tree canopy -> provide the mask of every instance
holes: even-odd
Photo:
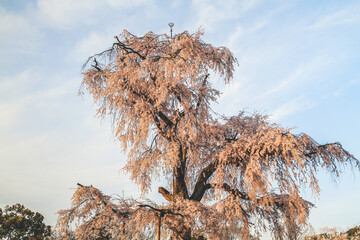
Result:
[[[51,227],[47,225],[43,222],[44,218],[41,214],[37,212],[33,212],[22,205],[18,203],[11,206],[7,206],[3,209],[0,208],[0,238],[3,239],[15,240],[24,239],[42,240],[46,237],[51,235]]]
[[[75,218],[79,220],[76,234],[84,238],[89,229],[99,230],[100,226],[113,234],[124,238],[153,232],[161,219],[162,236],[177,239],[190,239],[194,237],[205,237],[209,239],[229,239],[233,237],[246,237],[251,232],[257,234],[266,229],[270,230],[279,239],[286,235],[286,226],[305,224],[312,204],[300,197],[300,188],[309,187],[315,195],[320,194],[316,172],[321,168],[338,177],[342,166],[350,165],[360,169],[359,161],[337,143],[320,144],[306,134],[293,134],[291,130],[271,122],[267,116],[258,113],[250,114],[240,110],[236,116],[224,116],[213,112],[210,105],[219,98],[220,92],[211,85],[210,74],[219,77],[226,85],[231,82],[237,60],[228,48],[209,45],[201,39],[202,31],[191,34],[184,32],[176,35],[172,38],[165,34],[159,35],[150,32],[139,38],[125,30],[116,40],[111,48],[90,58],[84,66],[82,90],[91,94],[99,107],[97,111],[99,117],[112,119],[115,137],[120,141],[122,149],[128,153],[125,168],[135,183],[139,184],[143,193],[147,193],[151,187],[152,180],[159,176],[167,179],[168,184],[157,189],[168,202],[167,206],[157,206],[153,203],[144,203],[133,201],[117,200],[102,194],[97,188],[80,186],[74,195],[72,209],[61,211],[57,229],[65,236]]]

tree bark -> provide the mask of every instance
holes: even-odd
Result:
[[[162,194],[162,195],[166,200],[170,202],[171,201],[173,201],[173,195],[166,189],[162,187],[159,187],[158,190],[159,193]]]
[[[201,171],[198,177],[193,193],[190,198],[192,200],[194,200],[200,202],[205,193],[205,192],[208,188],[207,181],[209,179],[216,169],[217,165],[217,162],[215,161],[211,163]]]
[[[183,240],[191,240],[191,230],[190,229],[186,230],[186,231],[183,237]]]
[[[174,169],[175,180],[174,185],[174,190],[173,197],[176,198],[185,199],[189,199],[188,191],[187,188],[185,180],[186,170],[186,149],[184,149],[180,144],[179,151],[179,164]]]
[[[160,213],[158,214],[158,218],[157,233],[157,238],[155,239],[160,240],[161,236],[161,222],[162,214]]]

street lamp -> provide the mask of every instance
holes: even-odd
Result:
[[[174,25],[175,24],[171,22],[168,24],[170,28],[171,37],[172,39],[172,28]]]

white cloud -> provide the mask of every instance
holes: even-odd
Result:
[[[103,3],[106,4],[107,4],[112,7],[130,8],[137,6],[138,6],[147,2],[149,2],[150,1],[142,0],[134,0],[130,1],[124,0],[103,0]],[[97,1],[100,2],[102,1]]]
[[[91,16],[97,9],[98,5],[98,1],[96,0],[79,1],[75,0],[64,0],[60,1],[54,0],[38,0],[37,3],[40,13],[44,19],[46,24],[57,27],[64,28],[71,28],[73,24],[80,21],[89,23],[94,20]]]
[[[3,204],[12,204],[18,202],[26,204],[28,207],[36,209],[45,215],[47,223],[54,224],[56,220],[55,212],[61,208],[70,206],[70,198],[73,191],[69,188],[76,187],[77,182],[96,186],[102,188],[125,183],[122,188],[127,191],[127,194],[135,194],[136,188],[126,188],[132,184],[127,176],[123,174],[120,176],[117,171],[121,168],[120,160],[122,157],[109,141],[99,141],[99,136],[95,137],[91,137],[84,135],[81,143],[75,143],[72,139],[71,133],[67,132],[63,134],[55,133],[49,133],[42,135],[35,135],[30,137],[2,135],[0,139],[0,157],[1,161],[0,178],[0,188],[3,196],[2,200]],[[44,205],[40,199],[48,199],[49,203]]]
[[[265,98],[280,92],[288,92],[290,89],[300,85],[304,83],[309,79],[310,79],[310,75],[315,73],[315,72],[320,70],[328,65],[334,61],[329,58],[330,57],[324,56],[317,56],[304,64],[300,65],[296,69],[289,77],[277,84],[272,88],[271,88],[263,94],[258,97],[261,99]]]
[[[18,96],[19,94],[17,93],[21,92],[26,91],[26,89],[30,83],[31,79],[34,77],[36,77],[32,69],[28,69],[14,76],[1,76],[0,87],[0,94],[1,98],[0,99],[3,99],[9,97],[14,97],[14,95]]]
[[[17,119],[20,108],[20,106],[16,104],[8,103],[1,103],[0,101],[0,132],[3,131],[12,125],[16,120]]]
[[[346,8],[335,12],[330,14],[325,15],[321,17],[314,23],[308,27],[308,29],[315,30],[332,27],[341,25],[357,23],[360,21],[360,7],[359,3],[354,5]]]
[[[0,61],[6,61],[7,58],[11,56],[12,53],[23,53],[32,54],[36,53],[36,49],[41,45],[42,35],[40,31],[29,19],[24,16],[17,14],[10,13],[4,8],[0,4],[0,52],[1,54]]]
[[[195,19],[196,23],[193,25],[196,27],[203,26],[208,32],[216,31],[222,22],[236,18],[242,15],[243,13],[248,11],[258,5],[259,1],[255,0],[251,1],[252,0],[241,1],[233,0],[225,2],[220,0],[210,2],[205,0],[192,0],[192,7],[196,15]]]
[[[100,16],[104,15],[104,11],[111,11],[115,8],[121,10],[128,9],[139,6],[141,4],[147,2],[144,0],[136,0],[132,1],[120,0],[85,0],[87,1],[79,0],[38,0],[37,3],[40,13],[40,15],[48,26],[56,28],[65,29],[71,29],[79,25],[84,24],[92,24],[97,22]]]
[[[71,78],[64,81],[57,76],[53,76],[50,80],[49,77],[43,76],[30,69],[24,71],[14,76],[7,76],[2,78],[4,79],[0,83],[0,92],[1,96],[0,100],[4,103],[8,103],[29,104],[33,102],[43,100],[47,100],[52,98],[57,97],[70,93],[76,94],[76,90],[80,82],[81,82],[79,78]],[[49,86],[43,88],[37,89],[33,89],[38,82],[44,81],[46,78]]]
[[[294,3],[287,2],[269,9],[265,14],[259,17],[254,20],[249,22],[241,21],[236,21],[235,31],[229,36],[227,45],[231,49],[239,49],[242,45],[240,41],[244,39],[248,39],[257,33],[258,33],[266,27],[272,24],[273,18],[279,14],[294,7]],[[249,10],[253,7],[257,7],[251,5],[244,9]],[[241,16],[239,14],[238,18]]]
[[[62,79],[57,79],[61,77],[54,76],[54,84],[51,86],[47,88],[42,90],[34,91],[28,95],[27,95],[21,100],[24,102],[28,102],[26,103],[44,100],[49,100],[62,97],[66,95],[76,95],[81,81],[80,78],[75,77],[64,80]]]
[[[346,91],[347,90],[352,87],[355,87],[360,84],[360,79],[355,79],[350,81],[344,82],[344,84],[337,89],[331,94],[327,96],[324,97],[326,98],[339,97],[345,93]]]
[[[240,25],[239,25],[236,27],[234,32],[229,36],[228,40],[228,44],[225,45],[230,49],[238,49],[239,47],[238,41],[243,37],[248,37],[253,34],[257,32],[263,28],[268,24],[269,24],[269,20],[267,19],[263,19],[255,23],[250,26],[245,28],[244,26]]]
[[[23,106],[23,104],[19,103],[23,97],[22,95],[26,90],[28,86],[29,82],[34,75],[31,69],[30,69],[11,77],[1,77],[0,88],[0,131],[4,131],[16,123],[16,121]]]
[[[77,61],[82,63],[86,61],[88,57],[101,52],[111,47],[113,42],[114,42],[114,35],[112,31],[107,31],[106,33],[102,33],[92,32],[75,45],[69,55],[69,59]]]
[[[66,104],[67,98],[76,94],[79,79],[69,79],[65,81],[55,80],[39,76],[30,69],[12,77],[7,77],[0,85],[1,93],[14,91],[8,96],[1,95],[0,108],[0,187],[2,194],[1,205],[12,204],[19,202],[30,208],[45,215],[47,223],[54,224],[56,220],[55,212],[61,208],[69,207],[71,195],[74,191],[69,187],[76,187],[76,183],[93,184],[101,188],[108,188],[127,182],[122,188],[129,194],[135,195],[137,189],[132,186],[128,176],[117,173],[122,166],[121,159],[125,158],[113,141],[108,124],[101,127],[98,120],[93,118],[93,112],[82,110],[83,106],[75,102],[71,105]],[[43,89],[34,90],[31,86],[35,77],[55,83]],[[48,204],[43,204],[43,199],[47,199]],[[17,89],[18,85],[22,89]]]
[[[33,70],[29,69],[14,76],[1,77],[2,81],[0,83],[0,132],[10,132],[17,126],[22,125],[30,116],[24,115],[24,112],[28,111],[36,106],[39,106],[51,108],[51,107],[56,108],[58,103],[57,101],[68,94],[76,96],[79,83],[80,83],[80,79],[75,78],[71,78],[64,81],[58,80],[56,76],[51,79],[36,73]],[[36,81],[42,81],[47,78],[48,82],[54,81],[53,83],[46,87],[38,89],[34,89],[34,84],[36,87]]]
[[[310,100],[300,96],[288,101],[273,111],[272,112],[270,116],[271,120],[276,122],[277,121],[284,118],[297,113],[299,112],[313,107],[314,105]]]

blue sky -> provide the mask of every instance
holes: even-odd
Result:
[[[109,122],[94,118],[95,108],[89,96],[79,97],[77,93],[81,82],[81,67],[87,57],[111,46],[113,37],[125,29],[136,35],[141,35],[149,31],[160,33],[169,32],[168,23],[175,22],[174,32],[195,31],[201,27],[205,30],[204,40],[216,46],[226,46],[233,51],[239,62],[233,82],[226,86],[214,79],[214,83],[223,93],[218,104],[213,106],[218,112],[233,115],[244,108],[251,113],[255,110],[271,115],[271,119],[287,127],[295,127],[295,131],[308,133],[320,143],[340,141],[348,151],[360,159],[360,96],[360,1],[267,1],[263,0],[243,1],[215,1],[195,0],[191,1],[99,0],[40,0],[36,1],[16,0],[0,0],[0,193],[0,206],[18,202],[44,214],[46,223],[53,224],[57,221],[55,212],[70,205],[70,199],[77,182],[94,185],[108,193],[123,193],[127,196],[139,196],[139,190],[121,170],[125,157],[112,135]],[[309,218],[315,229],[324,226],[345,228],[360,224],[360,174],[344,168],[344,173],[337,183],[325,173],[319,172],[321,194],[319,199],[314,199],[309,192],[304,193],[307,199],[315,202],[316,207]],[[160,196],[154,191],[146,196],[161,202]]]

